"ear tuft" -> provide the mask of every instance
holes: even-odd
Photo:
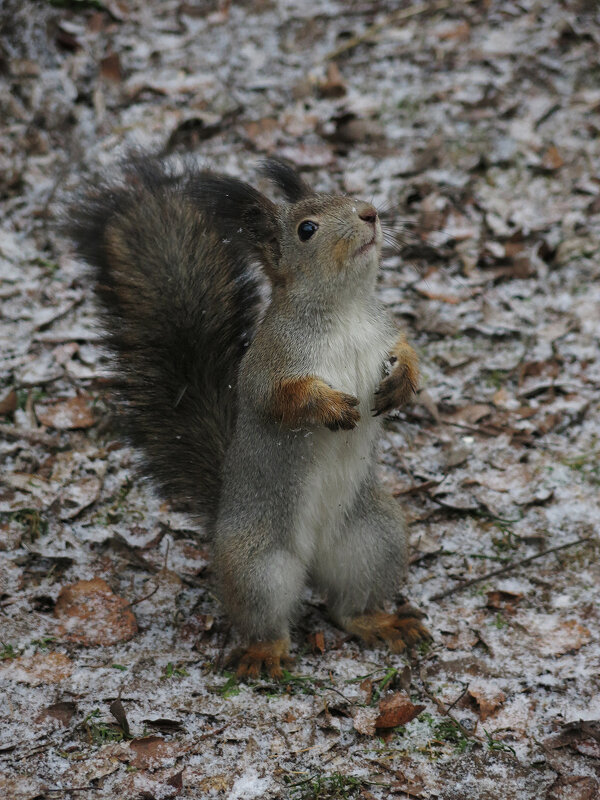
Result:
[[[304,198],[313,196],[315,193],[311,187],[303,180],[295,169],[285,162],[279,159],[272,158],[266,160],[261,163],[260,172],[274,183],[283,193],[285,197],[289,202],[294,203]]]
[[[276,268],[280,256],[276,206],[264,195],[246,183],[237,179],[205,171],[200,171],[188,177],[186,191],[198,208],[211,219],[211,224],[218,230],[238,240],[243,239],[246,250],[260,260],[268,272]]]

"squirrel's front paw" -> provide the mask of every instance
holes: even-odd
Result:
[[[333,390],[329,398],[328,397],[327,407],[324,414],[324,423],[330,430],[335,431],[340,429],[347,430],[355,428],[360,418],[360,414],[356,407],[359,403],[359,399],[352,395]]]
[[[417,390],[417,375],[410,365],[403,363],[399,363],[387,378],[383,380],[375,393],[373,415],[376,416],[403,405],[412,399]]]
[[[263,669],[268,673],[269,677],[275,680],[283,679],[283,668],[291,665],[294,661],[289,655],[289,639],[281,639],[273,641],[255,642],[245,648],[234,653],[229,660],[238,662],[236,673],[237,679],[258,679]]]
[[[390,356],[390,361],[393,366],[391,373],[381,381],[375,393],[373,415],[376,416],[405,404],[412,399],[417,390],[419,381],[418,358],[416,352],[406,341],[403,335],[400,335],[395,344]]]

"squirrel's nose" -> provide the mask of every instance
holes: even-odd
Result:
[[[366,206],[358,215],[360,219],[374,226],[378,217],[376,209],[372,206]]]

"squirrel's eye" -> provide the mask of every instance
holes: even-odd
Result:
[[[300,223],[298,227],[298,235],[300,240],[304,242],[311,238],[318,228],[318,226],[316,223],[307,220]]]

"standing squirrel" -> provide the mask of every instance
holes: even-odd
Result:
[[[417,354],[396,330],[375,293],[383,234],[375,207],[346,197],[315,193],[292,168],[274,159],[264,163],[263,172],[282,192],[287,202],[276,205],[246,182],[190,167],[179,177],[161,161],[140,154],[127,161],[122,181],[89,191],[70,211],[70,233],[81,256],[95,268],[96,288],[105,316],[106,337],[125,385],[122,391],[129,435],[144,454],[147,469],[167,497],[185,500],[206,522],[213,539],[215,572],[225,609],[244,639],[237,676],[257,677],[263,667],[276,679],[289,661],[290,627],[298,613],[307,582],[325,594],[333,621],[370,644],[383,639],[395,653],[430,635],[413,608],[384,613],[383,602],[394,595],[407,565],[407,533],[403,514],[396,501],[378,485],[375,474],[381,414],[410,400],[418,382]],[[262,319],[258,264],[270,281],[271,299]]]

